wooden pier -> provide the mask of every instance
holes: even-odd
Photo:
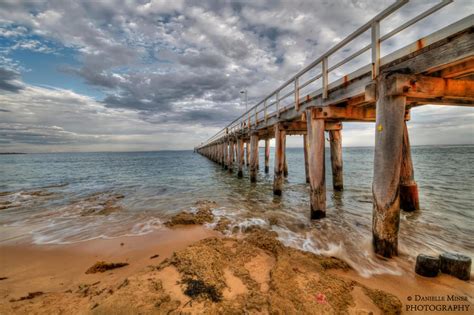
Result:
[[[306,177],[310,187],[310,219],[323,219],[326,214],[325,147],[325,130],[329,133],[333,190],[344,190],[341,131],[344,122],[375,122],[375,148],[373,170],[373,246],[376,253],[388,258],[398,254],[398,237],[400,210],[411,211],[419,209],[418,190],[414,175],[407,124],[412,108],[429,104],[442,105],[474,106],[474,15],[471,15],[389,54],[381,57],[381,44],[400,32],[444,7],[453,1],[443,1],[418,15],[384,35],[380,35],[380,22],[409,1],[397,1],[298,73],[207,141],[196,147],[195,151],[233,171],[235,158],[238,178],[243,176],[245,155],[251,182],[257,181],[259,140],[265,140],[264,170],[269,173],[269,139],[275,138],[274,174],[273,193],[277,195],[284,193],[284,177],[288,175],[285,150],[286,135],[303,135]],[[329,59],[365,32],[370,32],[372,43],[336,63],[330,64]],[[369,50],[371,54],[371,63],[355,71],[334,79],[335,71]]]

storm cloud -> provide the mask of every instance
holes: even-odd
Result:
[[[58,150],[75,148],[90,149],[91,144],[108,150],[130,145],[130,149],[148,149],[154,138],[153,149],[168,148],[190,148],[222,128],[245,110],[240,93],[245,87],[248,91],[249,104],[253,105],[295,73],[393,2],[389,0],[377,1],[167,1],[160,0],[146,1],[22,1],[6,0],[0,2],[0,36],[9,44],[0,48],[0,87],[2,105],[0,137],[2,148],[23,143],[27,149],[36,150],[57,146]],[[76,62],[61,66],[58,71],[80,80],[104,96],[97,98],[64,89],[50,89],[31,85],[21,79],[22,72],[36,70],[24,68],[21,60],[11,60],[14,51],[28,51],[45,54],[61,54],[61,48],[71,51]],[[474,10],[472,1],[457,1],[384,45],[384,54],[461,18]],[[382,24],[382,34],[439,1],[412,1]],[[359,41],[349,46],[334,58],[343,58],[366,44],[371,34],[364,34]],[[370,134],[371,126],[355,128],[353,139],[348,135],[348,143],[361,144],[357,133]],[[465,114],[465,109],[450,109],[452,123]],[[420,121],[426,127],[430,122],[429,108]],[[166,138],[170,130],[177,130],[183,137]],[[357,67],[368,61],[363,56],[352,66]],[[465,119],[461,123],[468,126],[473,122]],[[47,111],[58,119],[42,114]],[[373,139],[361,143],[372,145]],[[345,68],[334,74],[341,75]]]

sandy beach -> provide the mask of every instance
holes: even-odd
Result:
[[[276,233],[257,227],[250,227],[247,231],[229,237],[200,225],[213,218],[208,204],[203,203],[196,213],[180,213],[171,220],[168,228],[142,236],[92,240],[68,245],[39,245],[11,244],[1,246],[0,277],[7,278],[0,281],[0,314],[165,314],[194,313],[235,314],[247,313],[262,314],[421,314],[406,308],[410,305],[460,305],[467,310],[472,310],[472,297],[474,290],[472,283],[441,275],[434,279],[417,276],[406,266],[407,272],[401,276],[381,275],[363,278],[340,259],[320,256],[283,246]],[[101,261],[109,263],[123,263],[128,265],[103,272],[90,273],[89,267]],[[220,222],[215,229],[221,229],[227,222]],[[444,313],[453,314],[466,313],[458,310]],[[456,301],[445,301],[450,298],[458,297]]]

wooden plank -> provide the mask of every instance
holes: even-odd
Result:
[[[451,64],[447,67],[444,65],[438,69],[432,69],[424,74],[438,77],[445,78],[461,78],[469,75],[473,73],[474,65],[474,56],[470,56]]]
[[[328,131],[335,130],[333,131],[342,130],[342,123],[339,121],[325,121],[325,130]]]
[[[329,107],[315,108],[314,113],[318,119],[334,120],[341,121],[339,120],[350,121],[375,121],[375,108],[371,107],[360,107],[350,106],[338,107],[333,106]]]
[[[414,99],[418,98],[425,99],[437,99],[441,98],[454,99],[461,99],[470,101],[474,103],[474,80],[452,79],[448,79],[418,75],[394,74],[389,77],[389,78],[387,95],[402,95]]]

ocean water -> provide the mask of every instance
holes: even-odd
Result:
[[[270,161],[270,175],[263,172],[263,149],[260,150],[260,167],[257,184],[250,184],[246,167],[243,179],[238,179],[235,172],[231,174],[219,165],[192,151],[133,152],[125,153],[75,153],[0,155],[0,244],[23,241],[38,244],[65,244],[100,238],[112,238],[125,235],[142,235],[164,227],[163,223],[179,211],[192,209],[196,200],[215,200],[218,205],[213,211],[217,221],[224,216],[233,222],[229,233],[242,230],[251,225],[259,225],[276,231],[284,244],[312,252],[339,257],[346,261],[364,276],[382,273],[401,274],[401,261],[412,262],[418,253],[435,254],[444,251],[455,251],[474,257],[474,210],[474,146],[412,146],[412,155],[420,196],[421,210],[412,213],[402,212],[399,238],[400,258],[388,261],[379,259],[372,254],[371,239],[373,148],[344,148],[344,192],[333,192],[328,148],[326,152],[327,218],[319,221],[309,221],[309,187],[305,182],[303,148],[287,148],[289,174],[281,197],[272,196],[273,150]]]

